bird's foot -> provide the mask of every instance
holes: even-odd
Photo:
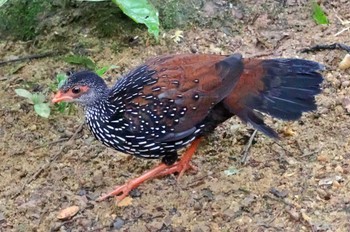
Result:
[[[129,182],[128,182],[123,185],[118,186],[117,185],[113,191],[98,198],[97,201],[102,201],[110,197],[115,196],[116,200],[116,201],[120,201],[124,199],[127,195],[128,197],[129,192],[133,189],[132,186],[129,185]]]
[[[136,188],[141,184],[146,181],[154,178],[172,174],[178,173],[178,179],[183,175],[186,170],[192,170],[196,171],[198,167],[196,167],[190,163],[191,158],[195,152],[199,144],[200,139],[196,139],[191,145],[179,161],[169,166],[163,163],[157,166],[149,171],[138,177],[127,182],[123,185],[118,186],[111,192],[98,198],[97,201],[101,201],[113,196],[115,196],[117,201],[123,200],[127,195],[128,197],[129,192]]]
[[[162,171],[160,171],[153,176],[151,175],[147,175],[150,173],[148,172],[141,176],[137,178],[131,180],[122,185],[118,186],[116,186],[114,190],[105,195],[102,196],[97,199],[97,201],[102,201],[110,197],[115,196],[116,200],[118,202],[122,200],[126,197],[127,197],[130,192],[137,187],[142,183],[150,179],[154,178],[173,174],[178,173],[178,175],[177,179],[179,180],[187,170],[196,171],[197,171],[198,168],[190,163],[186,163],[179,161],[172,165],[167,167]],[[162,168],[164,164],[159,165],[161,166],[155,167],[157,168],[161,167]],[[150,171],[154,171],[154,169]]]
[[[198,168],[192,164],[191,165],[190,160],[185,160],[181,159],[181,160],[170,166],[169,167],[169,168],[159,173],[158,176],[162,176],[169,175],[173,174],[178,173],[178,175],[177,179],[179,180],[187,170],[194,171],[192,172],[197,172]]]
[[[160,174],[169,167],[170,166],[168,166],[164,164],[160,164],[160,165],[154,168],[140,176],[131,180],[127,182],[123,185],[118,186],[111,192],[98,198],[97,201],[101,201],[113,196],[115,196],[117,201],[120,201],[124,199],[128,195],[130,191],[136,188],[141,184],[146,181],[152,179],[156,177],[161,176]]]

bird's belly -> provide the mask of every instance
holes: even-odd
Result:
[[[125,134],[125,131],[121,131],[121,133],[111,133],[107,130],[102,129],[101,127],[97,127],[96,125],[92,125],[88,122],[89,129],[96,139],[103,143],[105,145],[121,152],[145,158],[159,158],[167,155],[168,154],[173,154],[177,150],[182,148],[186,146],[196,138],[195,134],[189,136],[178,141],[164,142],[160,142],[155,139],[146,138],[140,135],[140,136],[132,134]]]

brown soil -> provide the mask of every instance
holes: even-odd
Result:
[[[350,115],[343,100],[350,97],[350,70],[340,71],[337,65],[346,53],[338,50],[304,54],[298,50],[316,44],[327,44],[337,42],[350,44],[350,32],[346,31],[338,36],[334,35],[349,25],[341,25],[336,15],[349,20],[350,3],[346,1],[325,4],[330,22],[328,26],[316,25],[311,17],[310,6],[299,1],[286,1],[285,7],[275,0],[260,5],[243,0],[238,8],[223,4],[206,3],[202,9],[206,21],[215,22],[211,16],[221,10],[226,11],[225,26],[214,22],[205,28],[193,26],[183,31],[183,40],[177,44],[172,37],[176,30],[165,31],[157,45],[147,34],[138,30],[139,42],[116,53],[112,46],[114,39],[97,38],[88,30],[79,36],[67,28],[66,42],[61,44],[72,49],[77,41],[85,44],[89,55],[100,66],[114,64],[119,66],[111,75],[110,85],[119,76],[148,58],[162,54],[192,52],[226,54],[241,52],[245,57],[260,56],[264,58],[277,57],[299,57],[317,61],[326,65],[324,91],[317,98],[319,108],[317,112],[307,113],[298,122],[285,122],[269,119],[268,123],[282,135],[281,141],[275,141],[259,133],[254,141],[246,164],[241,164],[241,153],[252,131],[251,126],[242,124],[236,117],[227,121],[203,142],[192,162],[200,168],[196,174],[187,174],[178,182],[174,176],[154,180],[141,185],[132,195],[134,200],[126,206],[116,206],[113,199],[98,203],[93,200],[130,178],[139,175],[159,162],[133,158],[107,148],[95,140],[85,126],[69,144],[65,141],[51,143],[64,138],[69,138],[83,122],[82,110],[78,108],[70,115],[54,112],[48,120],[37,116],[30,105],[22,98],[16,96],[13,89],[20,88],[47,92],[50,97],[49,86],[53,83],[55,74],[72,68],[59,57],[51,57],[3,66],[0,70],[0,231],[111,231],[119,229],[125,231],[350,231]],[[22,42],[0,41],[0,59],[5,60],[15,56],[23,56],[40,52],[40,46]],[[56,219],[60,210],[75,205],[79,206],[79,213],[67,220]],[[227,175],[227,169],[237,171],[235,175]],[[34,174],[43,167],[41,173]]]

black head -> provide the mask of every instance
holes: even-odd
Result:
[[[108,88],[103,79],[99,76],[93,72],[89,71],[83,71],[72,74],[61,87],[56,95],[52,101],[55,102],[62,102],[60,101],[72,102],[73,101],[78,102],[85,106],[93,105],[108,93]]]

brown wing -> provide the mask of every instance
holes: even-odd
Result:
[[[185,137],[193,132],[198,124],[203,121],[213,107],[231,92],[240,76],[243,71],[242,57],[238,54],[229,57],[216,55],[181,55],[165,56],[151,60],[146,63],[147,72],[152,74],[152,81],[147,84],[143,85],[142,91],[127,104],[128,106],[125,116],[132,124],[133,132],[136,133],[143,130],[149,132],[149,136],[153,136],[157,137],[158,141],[173,141]]]

